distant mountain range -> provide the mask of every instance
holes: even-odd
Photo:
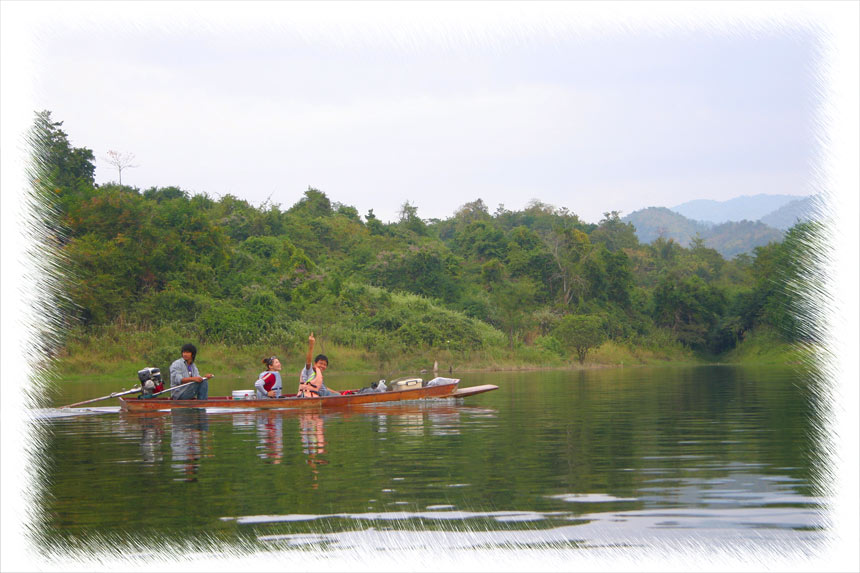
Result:
[[[793,200],[785,204],[778,209],[760,218],[760,221],[770,226],[783,230],[787,230],[799,221],[806,221],[815,218],[816,214],[822,206],[821,197],[816,195]]]
[[[752,196],[741,196],[726,201],[704,200],[694,200],[669,208],[689,219],[717,224],[732,221],[740,221],[744,220],[755,221],[800,198],[794,195],[779,195],[760,194]]]
[[[703,239],[706,246],[713,248],[727,258],[731,258],[741,253],[750,253],[757,247],[776,241],[781,241],[786,230],[798,222],[813,219],[819,206],[820,196],[799,197],[788,195],[761,195],[745,196],[725,201],[698,200],[687,202],[672,208],[652,207],[636,211],[624,217],[623,221],[633,223],[640,242],[649,243],[661,236],[671,239],[686,247],[697,234]]]

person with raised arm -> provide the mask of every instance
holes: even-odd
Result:
[[[328,368],[328,358],[322,354],[317,355],[312,361],[313,351],[315,339],[312,332],[309,337],[309,344],[307,353],[305,366],[300,374],[300,381],[298,393],[298,397],[314,397],[337,396],[341,393],[328,389],[325,385],[323,378],[323,372]]]

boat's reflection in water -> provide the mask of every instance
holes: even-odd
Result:
[[[155,465],[163,461],[165,432],[169,430],[172,467],[178,474],[178,481],[197,481],[201,462],[214,451],[209,424],[231,424],[236,432],[241,433],[245,427],[253,429],[258,456],[264,463],[281,464],[285,457],[284,427],[298,428],[301,451],[313,475],[312,489],[317,489],[321,466],[327,465],[326,423],[335,420],[347,421],[351,418],[370,419],[375,432],[379,434],[395,433],[403,438],[419,440],[426,435],[460,435],[463,415],[469,419],[482,418],[484,423],[497,413],[492,409],[469,407],[446,401],[419,401],[393,404],[377,404],[310,412],[290,409],[278,410],[230,411],[214,408],[177,409],[167,412],[137,413],[121,413],[122,424],[132,435],[139,436],[141,461],[147,465]]]
[[[141,456],[145,465],[154,465],[164,460],[161,449],[163,441],[165,420],[165,415],[161,413],[140,416],[132,422],[132,427],[138,427],[141,433],[140,446]]]
[[[209,431],[208,414],[204,408],[174,409],[170,415],[172,428],[171,433],[172,467],[180,474],[179,481],[196,481],[201,459],[203,458]]]
[[[374,418],[376,422],[375,427],[378,433],[394,432],[406,436],[423,436],[428,433],[432,435],[459,435],[461,431],[461,415],[494,417],[495,411],[490,409],[461,406],[444,403],[416,403],[384,404],[353,407],[348,415],[356,415]]]
[[[130,436],[139,435],[141,460],[145,466],[158,466],[164,459],[164,436],[166,431],[170,432],[171,467],[179,474],[177,481],[197,481],[201,460],[209,455],[209,415],[204,407],[157,412],[133,413],[120,412],[119,427]]]
[[[299,416],[299,424],[303,453],[307,456],[306,461],[310,467],[313,475],[312,482],[310,486],[313,489],[318,489],[319,466],[328,464],[328,460],[320,457],[326,453],[325,428],[325,421],[323,417],[320,413],[301,413]]]
[[[252,426],[256,428],[257,444],[260,459],[269,464],[281,464],[284,458],[284,424],[297,421],[298,425],[301,447],[307,463],[312,468],[315,483],[311,486],[315,488],[319,465],[324,465],[329,462],[319,456],[326,454],[325,423],[324,416],[318,412],[306,412],[295,410],[259,410],[228,413],[221,412],[210,415],[215,419],[232,418],[233,428],[241,428],[245,426]]]
[[[260,458],[266,462],[277,465],[282,462],[284,453],[283,424],[283,417],[274,412],[260,412],[255,418],[256,431],[259,444],[258,446]]]
[[[227,414],[232,422],[232,426],[240,432],[242,428],[247,427],[254,428],[259,458],[265,462],[276,465],[282,463],[284,456],[284,446],[283,429],[284,417],[279,411],[264,411],[244,411]],[[224,421],[224,413],[212,414],[213,420]]]

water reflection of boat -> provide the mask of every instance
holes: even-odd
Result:
[[[274,464],[280,464],[283,457],[283,417],[278,412],[268,411],[257,413],[256,420],[256,428],[261,450],[260,457]]]
[[[369,404],[419,400],[434,398],[461,398],[497,389],[495,385],[486,385],[457,389],[459,379],[436,378],[423,386],[408,386],[403,389],[392,389],[387,391],[362,393],[354,390],[347,394],[336,396],[309,398],[300,398],[295,395],[290,395],[277,399],[235,400],[231,397],[211,397],[204,402],[197,400],[174,400],[167,398],[156,398],[146,399],[118,397],[123,411],[138,412],[202,408],[283,409],[316,410],[330,408],[350,407]]]
[[[144,462],[151,463],[162,460],[161,447],[164,429],[164,416],[145,416],[140,420],[140,424],[142,432],[141,441],[141,453]]]
[[[205,409],[182,409],[171,412],[172,429],[171,434],[171,442],[173,467],[181,472],[183,481],[196,481],[200,461],[203,456],[204,439],[208,431],[208,419]]]
[[[362,405],[351,408],[351,413],[362,415],[407,415],[420,414],[443,415],[459,413],[463,414],[492,416],[496,414],[496,409],[478,407],[460,406],[447,402],[428,402],[408,402],[387,404]]]
[[[163,457],[161,449],[163,441],[164,431],[164,424],[167,414],[163,412],[154,412],[135,415],[125,415],[121,419],[124,426],[128,426],[130,431],[140,431],[140,446],[142,459],[145,464],[149,464],[162,461]]]
[[[311,489],[318,489],[318,481],[319,471],[318,466],[325,465],[329,462],[319,456],[326,453],[325,429],[323,416],[317,413],[304,412],[299,415],[299,422],[301,439],[303,448],[303,452],[307,457],[306,462],[310,467],[313,475]]]
[[[376,419],[376,431],[383,433],[392,430],[405,434],[423,434],[426,427],[434,435],[459,435],[462,416],[492,420],[497,416],[497,410],[490,408],[463,406],[444,401],[415,401],[354,406],[348,409],[334,410],[331,414],[345,420],[355,416]],[[286,409],[288,410],[233,412],[209,412],[210,419],[221,417],[229,417],[232,421],[233,426],[257,426],[261,442],[282,448],[282,440],[278,440],[276,436],[283,436],[280,430],[271,439],[258,428],[264,427],[283,426],[283,419],[298,418],[302,436],[302,442],[306,454],[325,453],[324,426],[325,417],[322,413]],[[134,417],[139,414],[127,414]]]

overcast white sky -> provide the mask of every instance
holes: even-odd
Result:
[[[75,144],[95,151],[98,183],[117,180],[117,171],[103,159],[109,150],[134,153],[138,167],[123,172],[123,183],[141,188],[176,185],[193,193],[232,194],[258,205],[268,199],[287,208],[310,186],[323,190],[331,199],[393,221],[405,200],[415,204],[422,218],[447,218],[466,202],[480,198],[491,208],[522,209],[532,198],[567,208],[594,223],[609,209],[628,213],[647,206],[672,206],[691,199],[724,199],[755,193],[812,194],[816,150],[818,41],[804,25],[644,26],[624,30],[608,11],[557,3],[534,8],[513,4],[446,5],[444,10],[422,5],[301,5],[266,3],[237,12],[236,6],[207,3],[175,10],[171,4],[148,6],[113,3],[82,14],[77,8],[45,5],[33,61],[34,108],[51,110]]]
[[[35,271],[26,224],[23,134],[37,109],[50,109],[74,142],[96,152],[98,182],[116,179],[102,158],[109,149],[134,153],[140,166],[123,174],[123,182],[141,188],[175,185],[216,198],[228,192],[257,204],[269,198],[287,209],[312,185],[337,201],[392,221],[404,201],[413,202],[423,218],[447,218],[462,204],[481,197],[490,208],[522,209],[533,198],[568,209],[593,222],[610,209],[628,213],[650,205],[669,206],[697,198],[726,199],[744,194],[826,192],[833,237],[820,303],[829,357],[819,401],[827,417],[824,429],[832,483],[833,544],[807,562],[789,562],[781,555],[747,561],[743,554],[720,571],[766,563],[779,570],[857,571],[858,519],[858,311],[860,106],[860,2],[846,2],[420,3],[4,2],[0,2],[2,202],[2,361],[2,551],[3,570],[44,570],[23,535],[22,523],[32,510],[33,465],[22,449],[34,439],[21,399],[33,378],[40,320],[39,293],[48,278]],[[653,559],[617,562],[617,570],[688,570],[683,564],[663,568]],[[87,563],[67,570],[111,570],[110,563]],[[253,561],[260,570],[283,570],[283,562]],[[216,564],[218,568],[247,567],[246,558]],[[493,563],[472,563],[474,570],[493,570]]]

